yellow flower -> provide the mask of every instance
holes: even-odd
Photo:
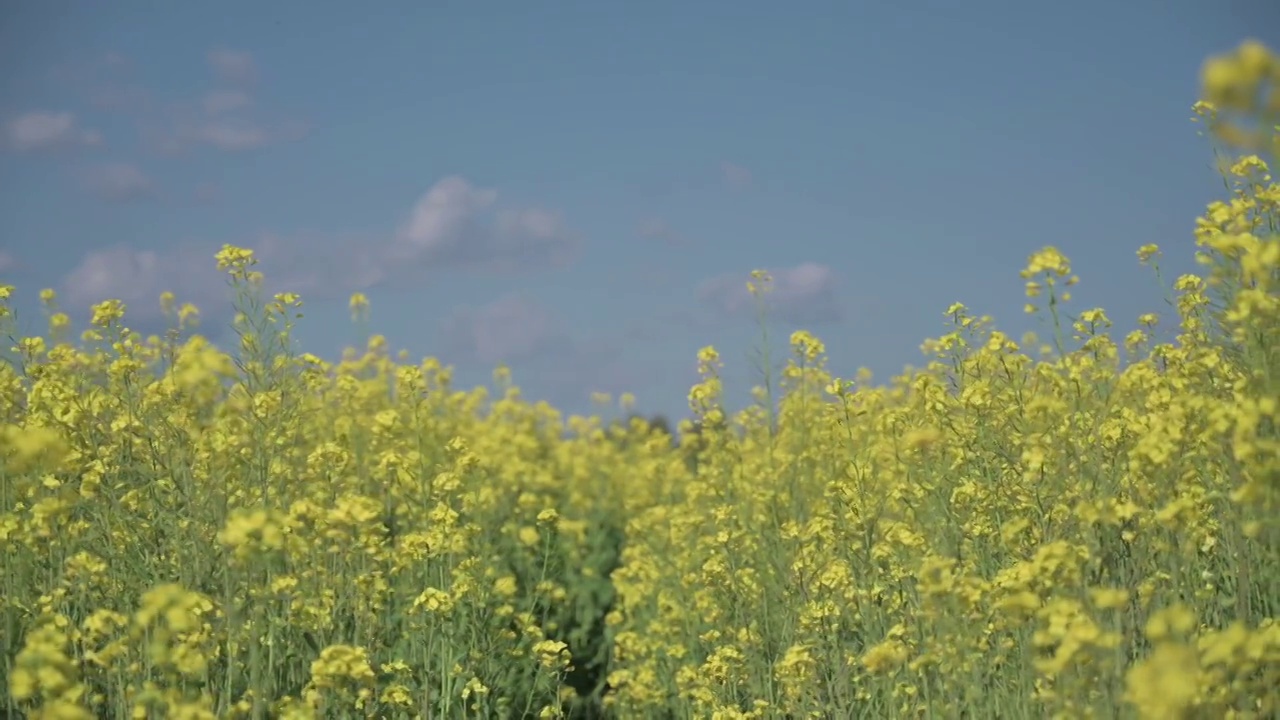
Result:
[[[323,649],[318,657],[311,665],[311,673],[312,683],[319,688],[335,688],[349,682],[360,684],[372,684],[375,680],[375,676],[365,648],[345,645],[333,645]]]
[[[1159,643],[1150,657],[1133,666],[1126,675],[1126,700],[1137,708],[1141,717],[1153,720],[1163,720],[1180,717],[1192,706],[1199,692],[1200,677],[1199,664],[1195,651],[1187,646],[1168,643]]]
[[[118,300],[107,300],[92,307],[92,315],[91,322],[94,326],[105,328],[120,321],[125,315],[125,304]]]
[[[750,273],[750,279],[747,284],[748,292],[752,295],[758,297],[768,293],[772,287],[773,279],[770,273],[764,270],[757,269]]]
[[[908,449],[919,450],[926,449],[936,444],[941,440],[943,436],[941,431],[935,427],[913,428],[904,435],[903,442]]]
[[[1069,261],[1056,248],[1046,247],[1031,255],[1025,268],[1022,272],[1023,277],[1027,278],[1046,273],[1061,277],[1069,275],[1071,269]]]
[[[1147,244],[1140,247],[1137,252],[1137,256],[1142,263],[1146,263],[1160,254],[1160,250],[1157,244]]]
[[[873,647],[865,653],[861,661],[864,667],[873,674],[883,674],[899,667],[907,661],[908,651],[905,645],[898,640],[890,639],[882,642]]]
[[[568,646],[563,642],[551,640],[542,640],[534,645],[533,650],[542,666],[549,669],[564,669],[569,664]]]
[[[444,591],[434,588],[426,588],[415,600],[413,604],[414,609],[422,608],[431,613],[449,613],[453,608],[455,603],[451,595]]]
[[[246,268],[256,265],[257,261],[252,250],[237,247],[225,243],[222,248],[215,256],[218,269],[234,273],[242,273]]]
[[[1123,608],[1128,603],[1129,597],[1129,592],[1123,589],[1109,588],[1098,588],[1090,590],[1090,595],[1094,606],[1100,609],[1107,609],[1111,610]]]
[[[461,691],[461,695],[464,700],[473,697],[482,697],[489,694],[490,690],[478,677],[472,677],[466,682]]]
[[[518,588],[517,580],[514,576],[506,575],[497,579],[494,584],[494,591],[500,596],[508,598],[513,597],[517,594]]]
[[[1239,71],[1248,82],[1257,82],[1267,76],[1276,65],[1276,60],[1265,45],[1255,39],[1247,39],[1241,43],[1236,52]]]
[[[520,542],[527,546],[533,547],[539,545],[541,541],[541,536],[536,528],[531,526],[522,526],[518,531],[517,536]]]
[[[821,341],[807,331],[800,330],[793,333],[790,338],[790,345],[794,353],[808,362],[812,362],[825,353],[825,347]]]
[[[1154,613],[1149,618],[1145,627],[1145,633],[1148,639],[1154,642],[1158,642],[1168,639],[1187,637],[1196,627],[1196,619],[1194,612],[1184,604],[1178,603]]]

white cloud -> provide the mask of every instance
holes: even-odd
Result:
[[[9,146],[20,152],[28,152],[57,149],[76,146],[93,146],[101,143],[101,136],[97,131],[79,129],[74,114],[67,112],[32,111],[14,118],[7,124],[6,133]]]
[[[493,204],[497,196],[496,191],[477,189],[460,177],[452,176],[439,181],[426,192],[415,205],[401,231],[400,239],[410,250],[425,255],[446,255],[456,252],[467,240],[469,235],[476,234],[476,216]]]
[[[834,322],[842,319],[843,313],[837,297],[837,277],[829,267],[817,263],[807,262],[795,266],[769,271],[773,280],[770,292],[766,296],[766,308],[778,318],[793,323],[811,323]],[[722,275],[705,281],[698,289],[699,300],[716,312],[728,316],[748,316],[756,311],[756,300],[747,289],[748,275]]]
[[[127,163],[110,163],[92,168],[85,172],[84,179],[90,190],[100,198],[115,202],[124,202],[144,199],[153,196],[154,186],[149,177],[134,165]]]
[[[438,181],[416,203],[394,241],[391,251],[393,261],[416,261],[431,265],[456,265],[508,269],[559,263],[568,260],[577,244],[576,238],[557,213],[542,208],[494,209],[499,195],[493,190],[474,187],[462,177],[452,176]]]

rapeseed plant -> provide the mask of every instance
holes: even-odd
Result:
[[[174,331],[147,339],[128,329],[128,308],[113,299],[93,307],[91,328],[75,343],[53,292],[42,292],[49,336],[14,338],[11,363],[0,365],[0,532],[5,710],[37,717],[856,717],[1271,717],[1280,712],[1280,524],[1280,366],[1280,193],[1266,161],[1280,61],[1257,43],[1207,63],[1198,115],[1219,146],[1245,152],[1224,165],[1228,198],[1209,204],[1194,230],[1204,276],[1182,275],[1167,288],[1170,314],[1146,313],[1121,341],[1103,308],[1073,309],[1082,283],[1061,249],[1041,248],[1023,269],[1028,311],[1042,319],[1049,337],[1015,340],[958,302],[946,310],[950,331],[923,344],[929,362],[882,385],[832,375],[821,339],[803,330],[790,335],[791,356],[775,380],[768,356],[757,405],[733,414],[724,406],[720,353],[704,347],[678,442],[640,421],[610,425],[525,401],[504,367],[495,371],[495,391],[454,389],[449,367],[394,359],[379,335],[334,364],[295,350],[291,337],[303,303],[295,294],[266,297],[252,251],[227,245],[214,259],[236,289],[236,346],[230,353],[193,334],[199,311],[167,293],[159,301]],[[1136,255],[1161,281],[1162,248],[1145,244]],[[12,334],[11,288],[0,287],[0,334]],[[748,288],[765,309],[772,283],[757,272]],[[349,304],[357,324],[370,317],[369,299],[357,293]]]

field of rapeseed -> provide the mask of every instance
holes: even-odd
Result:
[[[1280,707],[1280,196],[1263,161],[1280,104],[1280,59],[1249,43],[1207,64],[1198,116],[1221,146],[1245,150],[1230,164],[1226,197],[1210,204],[1194,230],[1205,274],[1172,279],[1167,314],[1142,315],[1139,330],[1115,339],[1103,309],[1074,309],[1070,261],[1052,247],[1033,254],[1026,267],[1027,311],[1044,317],[1051,338],[1016,342],[958,304],[947,310],[955,330],[925,344],[931,363],[880,388],[832,376],[818,338],[796,331],[778,395],[732,417],[723,408],[714,349],[699,353],[703,379],[688,395],[701,430],[672,439],[639,421],[621,429],[526,402],[499,371],[499,396],[453,389],[447,367],[396,362],[380,337],[336,365],[290,350],[298,297],[262,298],[251,252],[227,246],[216,260],[240,291],[234,353],[181,333],[145,340],[126,329],[125,307],[111,300],[93,308],[93,328],[74,344],[49,292],[49,336],[15,339],[14,364],[0,366],[0,665],[8,714],[35,717],[806,718],[1277,717]],[[1159,249],[1146,245],[1136,253],[1159,276]],[[178,327],[196,313],[162,298]],[[0,288],[0,323],[11,319],[10,288]]]

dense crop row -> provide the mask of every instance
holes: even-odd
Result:
[[[1049,338],[1016,342],[958,304],[947,310],[955,330],[926,344],[930,365],[877,388],[831,375],[819,339],[798,331],[776,395],[731,418],[723,410],[716,351],[700,352],[703,379],[688,396],[701,430],[673,439],[639,421],[621,429],[524,401],[499,371],[499,395],[452,389],[447,367],[393,361],[382,338],[337,365],[290,350],[297,297],[261,298],[250,251],[226,247],[217,260],[239,289],[240,345],[231,355],[181,331],[147,341],[128,331],[120,302],[95,306],[92,331],[75,344],[50,292],[50,336],[17,339],[14,364],[0,367],[0,668],[7,680],[3,706],[36,717],[591,717],[1113,717],[1268,717],[1280,712],[1280,353],[1280,190],[1257,155],[1244,155],[1230,168],[1227,199],[1211,204],[1194,230],[1207,273],[1172,280],[1168,315],[1142,315],[1139,329],[1117,341],[1102,309],[1072,310],[1070,261],[1051,247],[1032,255],[1024,273],[1030,311],[1046,319]],[[1262,150],[1270,136],[1239,118],[1280,114],[1280,62],[1256,44],[1207,64],[1200,116],[1225,143]],[[1137,255],[1159,275],[1159,250],[1147,245]],[[188,323],[195,309],[171,307],[175,325]],[[0,288],[0,323],[12,312]]]

